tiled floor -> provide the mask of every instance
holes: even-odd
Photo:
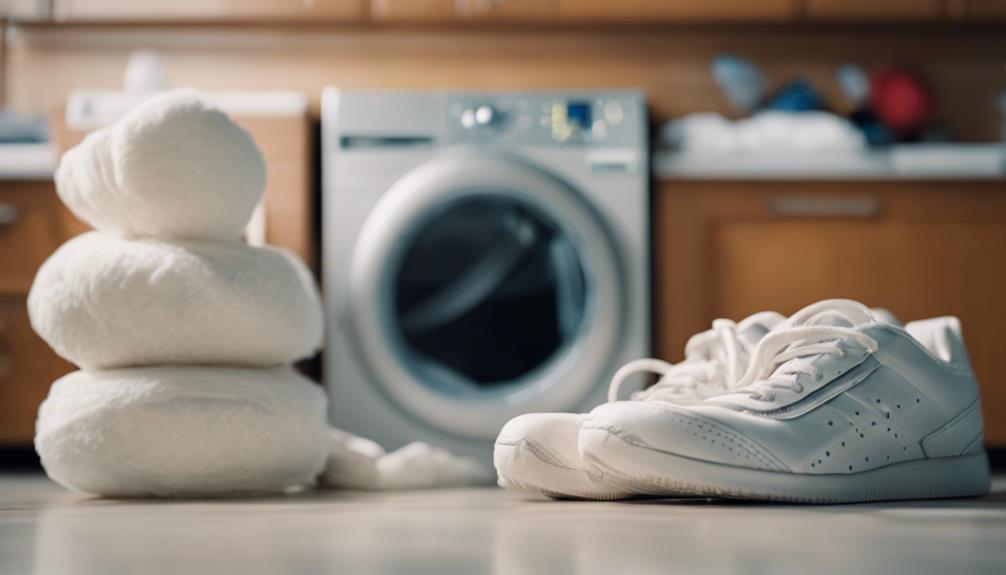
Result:
[[[1006,573],[1006,481],[997,482],[996,493],[984,499],[818,507],[699,501],[573,502],[529,500],[495,489],[455,490],[389,494],[335,492],[315,493],[265,500],[215,501],[114,501],[90,499],[61,489],[39,476],[0,476],[0,574],[71,574],[310,573],[500,573],[590,573],[605,574],[739,572],[744,573],[912,573]]]

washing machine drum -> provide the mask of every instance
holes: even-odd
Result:
[[[451,155],[425,164],[401,180],[382,197],[365,224],[351,262],[351,317],[375,385],[402,410],[443,431],[478,438],[493,438],[503,422],[521,412],[575,409],[603,383],[616,350],[623,319],[619,266],[610,237],[582,195],[555,177],[515,159]]]

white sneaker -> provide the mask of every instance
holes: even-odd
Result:
[[[494,458],[500,485],[509,489],[545,495],[556,498],[616,499],[632,495],[631,486],[606,481],[582,462],[578,448],[578,437],[584,414],[556,413],[532,413],[514,418],[503,427],[495,443]],[[749,317],[739,324],[726,320],[715,320],[712,329],[692,337],[686,347],[686,360],[676,365],[655,359],[636,360],[622,367],[614,376],[609,392],[609,401],[617,401],[624,383],[630,376],[640,372],[658,373],[661,379],[649,389],[633,392],[630,397],[637,401],[662,401],[685,405],[699,402],[707,397],[727,391],[743,374],[748,362],[749,353],[766,333],[785,319],[775,312],[763,312]]]
[[[829,300],[806,307],[760,341],[738,389],[688,407],[665,402],[620,402],[603,405],[591,412],[582,424],[578,442],[584,460],[606,480],[632,482],[641,493],[661,495],[682,493],[814,503],[836,503],[894,499],[973,496],[989,492],[989,469],[982,441],[981,403],[956,318],[948,317],[911,323],[903,328],[880,322],[866,306],[847,300]]]

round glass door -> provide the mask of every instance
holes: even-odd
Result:
[[[366,222],[355,249],[350,269],[351,318],[374,383],[405,411],[445,431],[471,437],[492,438],[509,418],[527,411],[571,410],[601,383],[617,347],[623,319],[621,275],[612,240],[591,208],[575,190],[539,169],[510,158],[450,155],[430,162],[409,173],[381,198]]]
[[[422,384],[448,396],[465,397],[506,393],[573,346],[585,322],[588,284],[578,252],[556,221],[529,205],[504,194],[478,193],[457,201],[427,218],[406,248],[393,282],[395,322],[400,332],[402,356]]]

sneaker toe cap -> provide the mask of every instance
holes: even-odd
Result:
[[[578,467],[580,464],[577,446],[580,427],[584,416],[580,414],[558,413],[534,413],[519,416],[507,422],[501,430],[496,441],[498,453],[502,446],[520,451],[532,451],[535,457],[560,466]],[[515,465],[516,458],[497,458],[497,466]]]
[[[725,423],[717,416],[716,408],[697,409],[661,402],[628,401],[605,404],[592,411],[585,419],[582,426],[586,430],[600,430],[617,437],[624,443],[654,451],[708,462],[766,470],[784,470],[785,466],[766,449]],[[581,440],[580,449],[589,449]]]

